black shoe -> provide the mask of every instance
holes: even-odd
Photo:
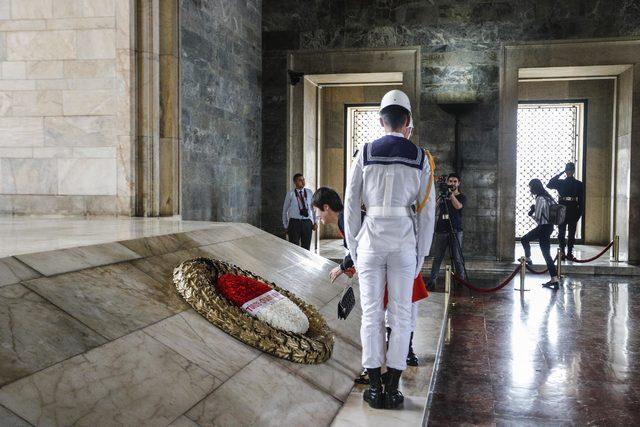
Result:
[[[571,261],[576,261],[576,259],[574,255],[570,252],[566,255],[565,259]]]
[[[367,402],[369,406],[375,409],[382,409],[384,405],[384,394],[382,385],[381,372],[381,368],[370,368],[372,369],[367,369],[369,377],[369,388],[365,390],[363,396],[363,400]]]
[[[526,259],[525,262],[525,264],[529,266],[533,266],[533,263],[531,259]]]
[[[413,333],[412,331],[410,338],[409,349],[408,354],[406,360],[407,365],[410,366],[419,366],[419,361],[413,350],[412,345]]]
[[[365,385],[369,385],[369,379],[368,372],[366,368],[363,368],[359,376],[355,378],[354,383],[356,384]]]
[[[399,382],[402,372],[403,371],[392,368],[388,368],[385,379],[385,388],[383,400],[385,409],[394,409],[399,407],[403,404],[404,398],[403,394],[398,390]]]
[[[558,290],[559,288],[559,282],[555,281],[548,281],[550,282],[543,283],[542,286],[544,287],[553,288],[554,290]]]

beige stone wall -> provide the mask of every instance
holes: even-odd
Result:
[[[132,43],[131,38],[132,0],[0,0],[0,213],[131,214],[132,150]]]

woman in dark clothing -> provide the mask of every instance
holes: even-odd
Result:
[[[532,265],[530,242],[534,240],[539,240],[540,249],[547,265],[551,280],[541,285],[544,287],[552,287],[556,290],[559,289],[559,280],[554,262],[550,253],[550,237],[553,232],[554,226],[549,220],[550,206],[555,203],[554,199],[545,189],[542,183],[539,179],[532,179],[529,183],[530,192],[535,196],[535,205],[532,206],[528,214],[537,222],[538,226],[521,238],[521,242],[524,249],[527,264]]]

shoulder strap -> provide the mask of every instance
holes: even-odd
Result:
[[[418,215],[424,208],[428,202],[433,184],[435,173],[435,162],[432,156],[428,150],[423,149],[425,155],[428,159],[429,163],[430,171],[429,181],[424,199],[420,202],[417,208]]]

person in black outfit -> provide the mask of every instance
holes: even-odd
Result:
[[[434,257],[428,283],[428,290],[435,290],[435,283],[440,269],[441,263],[447,254],[449,247],[451,247],[453,256],[453,262],[455,266],[455,270],[458,275],[465,278],[466,274],[461,251],[463,238],[462,221],[462,217],[463,207],[466,202],[466,198],[463,194],[459,192],[460,178],[456,173],[450,173],[447,178],[447,183],[451,189],[445,201],[441,196],[438,200],[436,216],[437,214],[437,219],[433,244],[433,249]],[[455,236],[451,235],[451,227]],[[447,206],[445,210],[445,202]]]
[[[544,287],[552,287],[556,290],[559,289],[559,280],[556,267],[550,253],[550,237],[553,232],[554,226],[549,220],[550,216],[550,206],[556,202],[553,199],[545,189],[542,183],[539,179],[532,179],[529,183],[530,192],[535,196],[535,205],[532,205],[528,215],[534,219],[538,225],[532,230],[522,237],[521,241],[525,254],[526,263],[532,266],[530,242],[534,240],[539,240],[540,249],[545,260],[551,280],[541,285]]]
[[[566,259],[572,261],[576,259],[573,254],[577,224],[583,213],[584,201],[584,196],[583,183],[574,177],[575,171],[575,164],[571,162],[566,164],[565,171],[553,177],[547,185],[547,188],[557,190],[559,194],[559,203],[566,206],[565,222],[559,226],[559,233],[558,238],[562,259]],[[568,245],[566,245],[565,236],[568,227]],[[565,179],[559,179],[563,174],[567,174]],[[565,256],[565,245],[568,250]]]

